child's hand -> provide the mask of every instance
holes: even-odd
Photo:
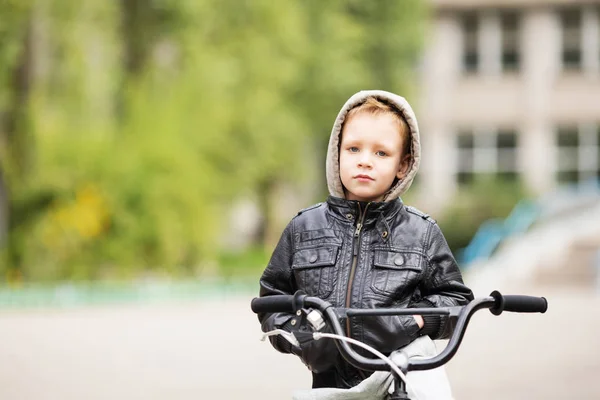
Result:
[[[419,327],[419,328],[423,328],[424,324],[424,321],[422,316],[420,315],[413,315],[414,318]]]

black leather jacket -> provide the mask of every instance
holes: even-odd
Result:
[[[260,281],[260,296],[291,294],[298,290],[324,299],[339,307],[366,308],[397,307],[441,307],[467,304],[473,297],[471,290],[465,286],[454,258],[439,227],[430,217],[411,207],[403,205],[401,200],[373,203],[361,203],[330,196],[327,201],[299,212],[286,227],[267,267]],[[343,325],[350,336],[371,345],[386,354],[402,347],[421,335],[428,335],[433,339],[446,338],[451,332],[451,324],[444,318],[437,316],[424,316],[425,326],[420,329],[412,316],[385,316],[342,320]],[[280,337],[271,341],[278,351],[297,354],[313,372],[313,387],[326,386],[351,387],[367,376],[358,373],[339,356],[333,340],[323,339],[295,349]],[[258,315],[264,332],[277,328],[290,329],[295,315],[283,313]],[[329,374],[327,379],[319,379],[319,374]]]

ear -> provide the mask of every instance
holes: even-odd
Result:
[[[410,170],[412,157],[411,154],[405,154],[400,161],[399,167],[396,176],[399,180],[403,179],[409,171]]]

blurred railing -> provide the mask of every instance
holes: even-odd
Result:
[[[542,221],[549,221],[564,214],[583,209],[598,202],[600,198],[600,180],[592,179],[578,184],[564,185],[557,190],[541,197],[534,201],[524,200],[517,203],[507,218],[503,219],[491,219],[484,222],[479,228],[468,245],[457,252],[457,258],[461,266],[468,269],[471,263],[490,258],[494,252],[503,241],[512,236],[526,232],[533,225]]]
[[[176,281],[164,282],[160,281],[144,282],[117,282],[75,283],[71,282],[59,284],[30,284],[14,287],[6,286],[0,287],[0,308],[45,307],[71,307],[95,305],[145,303],[162,303],[172,301],[180,301],[204,299],[218,299],[243,294],[249,294],[257,292],[258,285],[256,281],[236,280],[207,279],[205,280]]]

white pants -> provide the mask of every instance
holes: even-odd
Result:
[[[358,385],[350,389],[322,388],[298,391],[294,393],[293,400],[383,400],[392,388],[393,378],[389,372],[377,371]],[[440,367],[432,370],[409,372],[406,377],[408,382],[407,389],[409,397],[413,400],[453,400],[449,382],[444,368]],[[427,335],[418,338],[400,350],[411,359],[426,359],[434,357],[438,353],[434,342]],[[390,356],[393,360],[395,352]]]
[[[411,399],[426,400],[453,400],[449,381],[443,366],[432,370],[422,371],[412,371],[407,374],[408,387],[407,391]],[[427,359],[436,356],[438,352],[434,342],[427,336],[421,336],[401,350],[408,355],[410,359]]]

